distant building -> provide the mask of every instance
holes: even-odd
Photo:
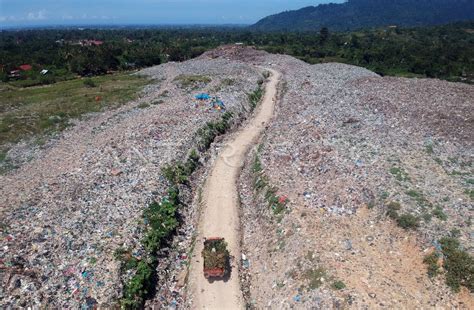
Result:
[[[20,76],[20,70],[14,70],[10,71],[10,72],[8,76],[10,78],[19,78]]]
[[[99,46],[103,44],[104,42],[100,40],[82,40],[78,42],[79,45],[84,46]]]

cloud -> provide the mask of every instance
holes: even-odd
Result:
[[[14,16],[0,16],[0,22],[13,22],[23,20],[23,18],[18,18]]]
[[[32,21],[41,20],[45,20],[46,18],[46,14],[47,14],[46,10],[39,10],[41,11],[33,12],[29,12],[26,17],[26,19]]]

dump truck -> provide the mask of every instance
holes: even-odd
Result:
[[[204,247],[202,251],[204,276],[208,279],[219,278],[223,278],[228,274],[230,267],[229,259],[230,257],[229,251],[227,249],[227,244],[223,238],[217,237],[210,238],[206,238],[204,242]]]

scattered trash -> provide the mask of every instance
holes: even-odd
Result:
[[[346,240],[345,241],[345,249],[349,251],[353,249],[352,242],[352,241],[348,239]]]
[[[199,93],[201,94],[197,94],[195,97],[195,99],[200,100],[207,100],[211,99],[211,96],[209,94],[205,93]]]
[[[283,204],[287,202],[288,198],[286,195],[282,195],[284,196],[280,196],[278,199],[278,202],[281,204]]]
[[[134,272],[120,272],[120,262],[113,256],[117,249],[126,249],[132,258],[139,260],[143,258],[142,240],[143,228],[147,221],[142,218],[143,211],[150,202],[163,196],[168,187],[167,181],[162,177],[161,168],[166,164],[183,159],[189,150],[196,146],[196,132],[208,122],[215,121],[217,111],[227,110],[235,113],[233,126],[237,126],[249,113],[244,107],[248,106],[247,91],[256,87],[260,74],[250,65],[236,65],[232,61],[218,62],[201,59],[196,59],[186,62],[164,64],[141,71],[161,82],[146,86],[138,100],[78,121],[59,137],[52,146],[27,150],[22,157],[28,158],[28,168],[13,171],[2,185],[1,205],[9,205],[8,211],[3,214],[2,223],[8,223],[8,232],[2,234],[2,255],[0,265],[8,283],[3,283],[2,304],[5,308],[18,308],[23,306],[57,308],[83,308],[96,302],[100,305],[115,303],[121,294],[122,283],[126,283]],[[182,308],[184,288],[176,286],[188,263],[194,229],[193,223],[196,210],[190,206],[180,213],[185,224],[180,227],[171,247],[160,255],[156,299],[147,303],[161,303],[165,309],[170,305]],[[179,72],[185,74],[204,74],[212,76],[212,83],[220,84],[222,79],[229,78],[239,82],[212,95],[204,91],[201,97],[206,108],[199,112],[182,104],[194,95],[172,83],[162,83],[164,76],[171,82]],[[141,103],[151,103],[159,98],[164,104],[152,105],[147,113],[137,113],[136,106]],[[99,102],[105,99],[95,95],[92,99]],[[11,150],[12,157],[20,151]],[[17,274],[18,267],[26,272]],[[210,103],[215,97],[215,107]],[[170,95],[162,96],[166,92]]]
[[[111,175],[116,176],[120,175],[121,173],[122,175],[122,171],[119,169],[115,168],[111,170]]]
[[[242,264],[243,268],[244,268],[248,269],[250,266],[250,262],[247,258],[245,254],[242,253]]]

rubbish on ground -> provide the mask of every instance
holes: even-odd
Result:
[[[211,96],[207,93],[200,93],[201,94],[197,94],[195,97],[195,99],[200,100],[207,100],[211,99]]]

